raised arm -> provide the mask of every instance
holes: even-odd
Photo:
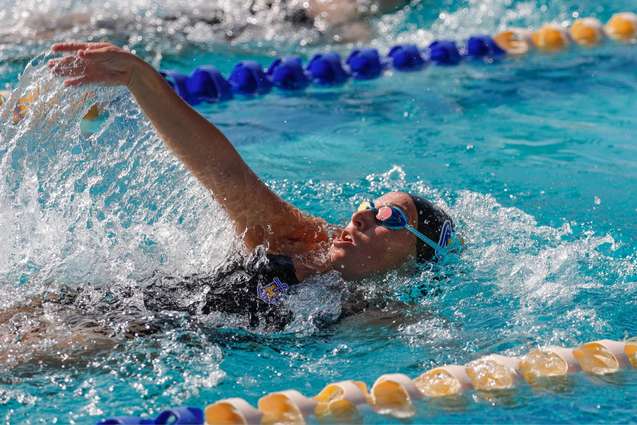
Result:
[[[107,43],[62,43],[53,46],[53,51],[71,53],[72,55],[50,61],[49,66],[56,74],[66,77],[65,84],[69,86],[94,83],[108,85],[126,85],[143,111],[166,144],[224,208],[234,223],[236,231],[243,235],[247,247],[251,249],[261,244],[266,244],[271,252],[293,255],[305,253],[317,249],[321,243],[327,240],[325,225],[321,219],[305,215],[292,205],[284,201],[267,187],[248,166],[222,132],[183,101],[151,66],[127,51]]]

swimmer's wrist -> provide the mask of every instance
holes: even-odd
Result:
[[[131,61],[128,79],[126,83],[127,88],[132,92],[142,87],[145,81],[154,74],[156,74],[156,72],[152,66],[135,55],[131,54]]]

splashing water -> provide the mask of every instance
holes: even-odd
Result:
[[[18,238],[2,248],[7,254],[0,270],[1,280],[8,281],[82,280],[101,281],[114,275],[129,279],[151,267],[163,266],[185,272],[214,265],[223,256],[224,250],[212,249],[218,245],[229,245],[231,238],[224,215],[163,147],[128,96],[119,90],[68,91],[39,65],[46,58],[38,58],[24,73],[20,85],[3,108],[3,118],[8,116],[16,99],[27,93],[40,93],[23,120],[16,125],[7,125],[2,130],[2,198],[4,215],[2,225]],[[106,104],[108,117],[98,132],[91,135],[83,134],[79,127],[80,119],[93,102]],[[192,205],[211,211],[204,222],[195,221]],[[144,168],[144,173],[136,173],[137,166]],[[202,227],[213,230],[207,232],[199,231]],[[91,102],[83,101],[88,94]],[[200,251],[210,253],[201,257]]]

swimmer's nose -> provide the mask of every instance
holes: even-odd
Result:
[[[356,211],[353,215],[352,213],[351,221],[354,227],[359,231],[363,232],[371,227],[375,225],[375,219],[372,211],[368,210],[364,210],[362,211]]]

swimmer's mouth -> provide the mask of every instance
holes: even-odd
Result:
[[[355,246],[355,243],[351,235],[347,230],[343,230],[339,236],[333,240],[333,244],[337,247]]]

